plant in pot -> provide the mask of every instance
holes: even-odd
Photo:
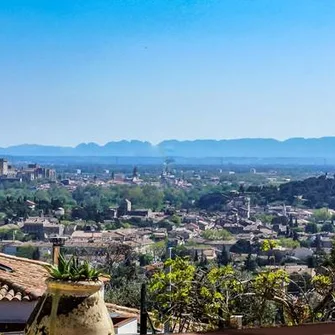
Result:
[[[47,266],[50,276],[46,281],[47,291],[36,306],[28,321],[25,332],[28,335],[72,335],[76,334],[87,335],[114,335],[114,330],[113,325],[102,295],[101,291],[103,284],[99,278],[103,276],[101,272],[91,267],[87,261],[79,263],[78,259],[73,257],[67,260],[60,254],[58,262],[58,266]]]

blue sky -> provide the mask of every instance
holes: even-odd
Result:
[[[168,0],[56,0],[0,0],[0,7],[0,146],[27,143],[70,145],[92,141],[102,144],[112,140],[127,139],[147,140],[156,143],[164,139],[267,137],[282,139],[290,137],[317,137],[335,135],[335,0],[208,0],[190,1]]]

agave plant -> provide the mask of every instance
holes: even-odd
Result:
[[[78,258],[72,257],[67,261],[61,253],[58,259],[58,266],[51,265],[47,265],[46,268],[52,278],[60,280],[69,281],[83,281],[92,280],[90,281],[98,280],[100,276],[104,276],[101,271],[93,268],[86,260],[80,264]]]

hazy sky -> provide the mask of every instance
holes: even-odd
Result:
[[[0,146],[22,143],[69,145],[92,141],[99,143],[122,139],[142,139],[156,143],[164,139],[271,137],[282,139],[295,136],[316,137],[335,134],[335,0],[206,0],[190,1],[168,0],[81,0],[0,0]]]

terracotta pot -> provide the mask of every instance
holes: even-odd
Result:
[[[36,306],[27,324],[25,332],[26,335],[73,335],[77,334],[84,335],[114,335],[114,327],[101,293],[102,282],[98,281],[67,282],[57,280],[49,279],[46,281],[47,287],[47,291]]]

